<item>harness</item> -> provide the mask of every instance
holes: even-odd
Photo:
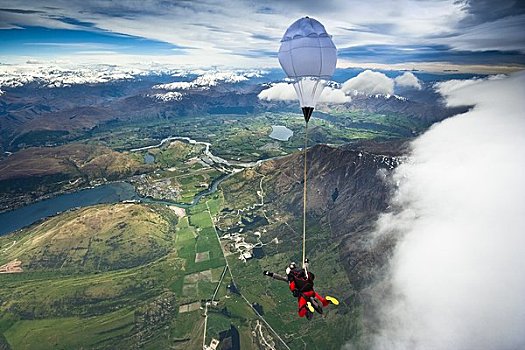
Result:
[[[289,282],[293,281],[295,282],[295,286],[299,291],[302,295],[302,293],[312,291],[314,285],[311,273],[308,274],[308,277],[306,277],[306,272],[302,269],[295,269],[290,272],[289,277]]]

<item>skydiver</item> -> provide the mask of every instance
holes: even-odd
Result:
[[[308,259],[306,259],[304,268],[300,268],[292,261],[286,269],[286,276],[284,276],[265,270],[263,274],[274,279],[284,281],[289,283],[289,287],[294,297],[298,298],[298,314],[301,318],[306,316],[308,320],[312,319],[314,311],[316,311],[322,314],[323,312],[322,307],[328,306],[329,304],[338,305],[339,301],[335,297],[329,296],[323,297],[314,291],[314,283],[315,275],[311,272],[308,271]]]

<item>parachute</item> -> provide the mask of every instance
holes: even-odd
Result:
[[[305,17],[294,22],[286,31],[281,41],[278,57],[281,66],[286,74],[293,82],[303,113],[306,122],[308,122],[316,105],[316,103],[324,88],[325,80],[329,80],[334,72],[337,60],[337,50],[330,36],[326,31],[323,25],[313,18]]]
[[[292,80],[300,103],[305,121],[304,171],[303,192],[303,230],[302,259],[303,267],[306,271],[305,257],[306,251],[306,218],[307,196],[307,156],[308,134],[308,123],[318,100],[325,86],[325,81],[330,79],[335,70],[337,59],[337,50],[329,34],[321,23],[311,17],[304,17],[294,22],[286,31],[281,41],[278,57],[281,66],[288,78]]]

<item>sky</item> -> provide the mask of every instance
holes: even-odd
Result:
[[[213,0],[189,1],[143,0],[139,1],[73,0],[24,1],[0,0],[0,63],[21,63],[34,60],[117,64],[127,62],[153,62],[206,67],[220,66],[235,67],[278,67],[276,56],[282,35],[290,24],[299,18],[307,15],[322,21],[338,48],[338,67],[404,67],[460,65],[467,66],[506,66],[525,65],[525,1],[502,0],[495,2],[488,0],[467,1],[449,0],[396,0],[355,1],[341,0],[324,1],[306,0],[274,1],[232,0],[226,2]]]

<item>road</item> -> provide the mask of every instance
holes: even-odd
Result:
[[[290,350],[289,346],[286,343],[281,337],[270,325],[258,311],[253,307],[251,302],[239,291],[241,298],[246,302],[259,318],[272,332],[276,336],[286,349]],[[234,277],[231,270],[230,266],[223,248],[220,241],[220,238],[214,224],[213,218],[207,201],[206,200],[206,205],[208,213],[214,229],[218,242],[225,260],[226,266],[233,283],[235,283]],[[207,307],[206,310],[207,313]]]

